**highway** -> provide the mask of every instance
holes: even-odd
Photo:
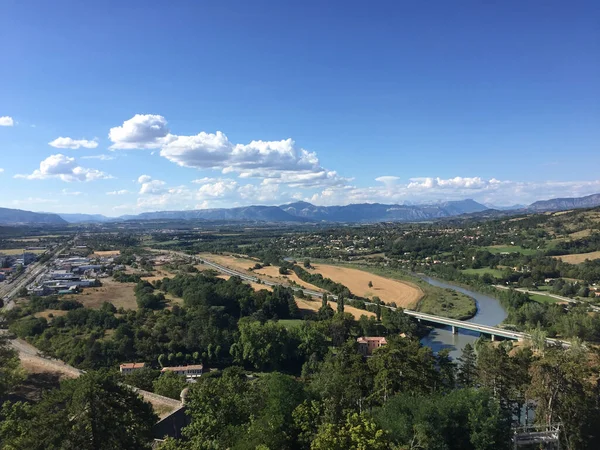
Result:
[[[497,327],[490,326],[422,313],[417,311],[403,309],[404,313],[417,319],[431,323],[452,327],[453,331],[459,328],[478,332],[496,337],[500,337],[522,341],[532,338],[529,334],[505,329]],[[171,253],[200,262],[225,274],[239,277],[243,280],[251,282],[260,282],[265,285],[270,286],[281,284],[257,278],[201,258],[195,257],[179,252],[171,252]],[[293,287],[294,291],[302,291],[307,295],[322,298],[322,293],[308,289]],[[550,344],[557,345],[561,345],[566,347],[570,346],[570,342],[550,338],[545,339]],[[328,298],[336,301],[337,296],[328,294]],[[390,306],[381,305],[392,310],[398,309]],[[365,302],[366,305],[375,305],[375,303]]]

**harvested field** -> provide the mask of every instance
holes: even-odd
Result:
[[[261,261],[249,258],[243,258],[227,255],[218,255],[203,253],[196,255],[199,257],[233,269],[245,272],[250,268]]]
[[[407,282],[403,282],[386,278],[356,269],[323,264],[314,264],[314,269],[309,270],[310,273],[321,273],[324,277],[329,278],[346,286],[356,295],[369,298],[377,296],[386,303],[394,302],[400,307],[414,307],[419,300],[423,295],[422,290],[417,286]],[[372,282],[373,287],[369,287],[369,282]]]
[[[321,299],[312,301],[311,300],[301,299],[296,297],[296,302],[301,311],[309,311],[316,312],[320,309],[321,305]],[[345,305],[344,310],[346,312],[352,314],[357,321],[362,315],[369,317],[373,317],[376,315],[374,313],[356,308],[351,306]],[[337,303],[330,301],[327,303],[332,307],[334,311],[337,311]]]
[[[66,315],[69,311],[61,310],[56,310],[48,309],[50,310],[45,310],[34,314],[34,317],[39,318],[44,318],[48,320],[52,320],[48,316],[52,313],[53,317],[58,317]]]
[[[27,250],[22,248],[20,249],[2,249],[0,250],[0,254],[2,254],[10,256],[21,255],[25,252],[28,253],[32,253],[37,255],[41,254],[45,252],[45,250]]]
[[[81,294],[65,296],[64,298],[80,301],[86,308],[99,309],[104,302],[110,302],[117,308],[131,309],[136,310],[137,306],[136,298],[134,292],[135,283],[120,283],[109,278],[102,280],[102,286],[94,288],[87,288],[83,290]]]
[[[585,229],[583,230],[571,233],[568,235],[573,239],[580,239],[588,236],[592,234],[592,230],[590,229]]]
[[[600,258],[600,250],[595,252],[584,253],[578,254],[573,254],[558,256],[556,257],[564,262],[572,264],[578,264],[583,262],[587,259],[592,260]]]
[[[319,292],[323,292],[323,289],[303,281],[297,276],[295,272],[289,271],[289,275],[283,275],[279,274],[279,267],[273,266],[269,266],[252,271],[256,274],[265,276],[279,282],[286,281],[293,282],[306,289],[313,290]]]
[[[120,254],[120,250],[113,250],[111,251],[97,251],[95,252],[90,256],[95,257],[112,257],[119,256]]]
[[[154,274],[152,276],[142,277],[145,281],[147,281],[151,283],[153,283],[158,280],[161,280],[165,278],[172,278],[176,275],[172,273],[164,270],[155,270]]]

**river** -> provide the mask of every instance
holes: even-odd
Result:
[[[490,296],[476,292],[432,278],[425,276],[421,276],[422,279],[433,286],[455,290],[471,297],[475,299],[477,306],[477,312],[474,317],[467,321],[484,325],[495,326],[501,323],[508,315],[498,300]],[[434,327],[428,335],[421,340],[422,344],[431,348],[435,353],[446,348],[450,349],[450,356],[454,359],[458,358],[461,354],[464,347],[467,343],[473,344],[475,340],[479,337],[479,333],[466,330],[459,330],[458,334],[454,335],[449,328]]]

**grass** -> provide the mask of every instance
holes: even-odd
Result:
[[[491,254],[507,253],[519,253],[523,255],[532,255],[536,254],[539,250],[533,249],[526,249],[520,246],[506,245],[494,245],[482,248],[488,250]]]
[[[529,294],[531,299],[539,303],[546,304],[550,304],[559,302],[560,300],[557,299],[546,295],[540,294]]]
[[[498,269],[486,268],[482,268],[476,269],[468,268],[470,269],[466,269],[462,270],[463,273],[471,275],[482,275],[486,273],[488,273],[493,276],[497,278],[501,278],[503,274],[503,271]]]
[[[299,319],[282,319],[277,322],[282,325],[287,329],[291,329],[299,327],[303,322],[303,320]]]
[[[471,298],[459,292],[449,289],[435,288],[427,293],[417,306],[417,310],[424,313],[462,320],[470,318],[476,314],[477,310],[475,301]]]

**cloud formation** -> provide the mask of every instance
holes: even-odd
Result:
[[[0,126],[10,127],[14,126],[14,122],[15,123],[13,118],[9,116],[0,116]]]
[[[169,140],[169,132],[166,119],[160,115],[140,114],[136,114],[134,117],[123,122],[121,126],[111,128],[109,132],[109,138],[113,143],[110,148],[114,150],[119,149],[154,149],[159,148]]]
[[[328,187],[317,193],[303,199],[319,205],[344,205],[352,203],[374,202],[387,203],[426,203],[451,200],[460,200],[470,198],[483,203],[501,206],[512,205],[516,203],[528,204],[538,200],[562,197],[578,197],[600,192],[600,180],[582,181],[558,181],[526,182],[506,180],[499,180],[495,178],[487,179],[480,177],[456,177],[444,179],[439,177],[410,178],[408,183],[386,184],[382,186],[356,187],[356,186]]]
[[[68,137],[59,137],[54,140],[48,143],[52,147],[64,149],[78,149],[82,147],[84,148],[93,149],[98,147],[98,142],[95,140],[75,139]]]
[[[254,140],[247,144],[233,143],[221,130],[214,133],[202,132],[191,136],[171,134],[165,118],[159,115],[137,115],[125,122],[119,127],[111,128],[109,138],[113,143],[110,149],[160,149],[160,155],[170,161],[182,167],[221,170],[224,174],[235,173],[241,178],[262,178],[267,183],[284,183],[296,187],[306,187],[342,185],[350,180],[339,176],[337,172],[328,170],[322,167],[316,154],[300,147],[290,138],[278,141],[270,141]]]
[[[118,190],[107,192],[106,195],[125,195],[131,193],[127,190],[123,189],[124,190]]]
[[[40,167],[28,175],[15,175],[15,178],[34,179],[43,179],[56,178],[66,182],[83,181],[92,181],[102,179],[108,179],[113,177],[99,170],[86,168],[79,166],[74,158],[66,156],[62,154],[56,154],[48,157],[40,162]]]

